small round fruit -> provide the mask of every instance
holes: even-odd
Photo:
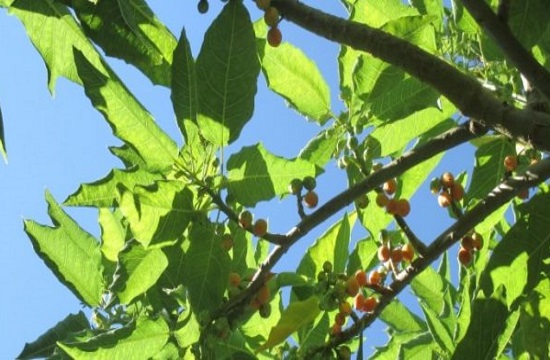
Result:
[[[365,299],[363,307],[363,311],[366,312],[373,312],[376,307],[378,303],[378,302],[377,298],[373,296],[369,296],[369,297]]]
[[[526,188],[521,190],[517,193],[517,197],[522,200],[526,200],[529,196],[529,190],[530,189]]]
[[[305,189],[310,191],[315,189],[316,185],[316,181],[314,177],[310,176],[306,176],[303,180],[303,185],[305,188]]]
[[[410,204],[408,200],[406,199],[400,199],[398,200],[397,201],[397,208],[396,215],[398,215],[402,217],[406,217],[410,212]]]
[[[288,189],[290,193],[294,195],[298,195],[301,191],[303,186],[302,180],[295,178],[296,179],[292,179],[289,185]]]
[[[458,259],[461,264],[465,266],[467,266],[471,263],[473,256],[472,251],[464,248],[462,247],[461,246],[458,252]]]
[[[282,40],[282,34],[280,30],[277,26],[275,26],[270,28],[267,34],[267,41],[269,45],[273,47],[277,47],[281,44]]]
[[[377,255],[380,262],[385,262],[389,260],[391,253],[391,252],[388,246],[384,245],[381,245],[378,249]]]
[[[510,172],[514,171],[517,167],[518,165],[518,161],[517,156],[513,155],[507,155],[504,159],[504,166],[506,170],[506,171]]]
[[[269,299],[270,293],[269,286],[268,288],[267,284],[264,284],[260,289],[257,294],[256,296],[256,300],[258,301],[260,305],[267,303]]]
[[[394,179],[390,179],[383,184],[383,189],[388,195],[392,195],[396,192],[397,188],[397,181]]]
[[[312,190],[310,190],[304,195],[303,200],[304,204],[309,208],[313,208],[317,206],[318,204],[318,196],[316,192]]]
[[[261,304],[259,308],[259,313],[262,318],[269,318],[269,317],[271,314],[271,305],[268,303],[263,303],[265,304]]]
[[[331,335],[333,336],[335,336],[339,335],[342,331],[342,327],[341,326],[337,324],[333,324],[333,326],[331,328]]]
[[[346,282],[346,292],[350,297],[354,297],[359,292],[360,286],[358,280],[355,278],[357,277],[351,276]]]
[[[414,257],[415,251],[413,247],[410,243],[406,243],[401,249],[403,259],[409,262],[411,262],[412,261]]]
[[[207,0],[200,0],[197,6],[199,13],[203,14],[207,13],[209,8],[209,4]]]
[[[366,300],[364,295],[362,294],[364,293],[358,293],[354,298],[354,305],[355,309],[359,311],[363,311],[365,300]]]
[[[403,261],[403,257],[402,248],[399,247],[397,248],[392,249],[391,254],[391,259],[394,264],[397,264]]]
[[[341,312],[338,312],[335,316],[334,322],[339,325],[342,326],[344,326],[346,322],[347,315]]]
[[[261,10],[265,10],[269,8],[270,6],[270,0],[255,0],[257,7]]]
[[[350,304],[346,301],[342,301],[339,305],[339,312],[345,316],[349,316],[351,313],[352,309]]]
[[[355,200],[355,205],[356,203],[357,208],[361,209],[365,209],[369,204],[369,198],[365,195],[363,195],[361,196]]]
[[[376,197],[376,202],[377,206],[381,207],[386,207],[387,203],[388,203],[389,199],[385,193],[381,192],[379,192]]]
[[[450,188],[454,183],[454,178],[453,174],[449,172],[445,172],[441,177],[441,185],[446,188]]]
[[[233,238],[231,234],[227,233],[228,234],[224,234],[222,237],[221,245],[224,250],[229,251],[234,246],[234,242]]]
[[[253,232],[255,236],[259,237],[263,237],[267,232],[268,225],[266,220],[261,218],[260,218],[254,223]]]
[[[472,251],[474,248],[474,241],[472,236],[466,235],[461,240],[461,247],[467,250]]]
[[[374,270],[369,273],[368,281],[370,285],[380,285],[382,278],[382,277],[381,273],[375,270]]]
[[[331,273],[333,270],[333,266],[331,262],[329,261],[325,261],[323,264],[323,271],[326,273]]]
[[[483,236],[480,234],[476,232],[474,232],[471,237],[472,237],[473,241],[473,245],[474,249],[479,250],[477,251],[481,250],[482,247],[483,249],[484,241]]]
[[[352,353],[350,348],[347,346],[340,346],[337,350],[337,359],[340,360],[350,360],[351,358]]]
[[[279,21],[279,14],[278,10],[274,7],[270,7],[265,10],[264,16],[264,20],[266,24],[270,27],[273,27],[277,25]]]
[[[430,189],[431,193],[435,195],[436,194],[441,190],[441,179],[438,177],[434,177],[430,182]]]
[[[452,200],[451,196],[447,191],[443,190],[439,195],[438,198],[438,202],[440,207],[447,207],[451,204]]]
[[[368,282],[367,275],[364,270],[358,269],[354,275],[359,285],[359,286],[363,287],[367,285]]]
[[[239,274],[234,272],[233,272],[229,274],[229,283],[231,286],[238,287],[241,282],[241,278]]]
[[[244,210],[239,214],[239,218],[238,218],[240,226],[245,229],[251,226],[253,218],[252,214],[248,210]]]
[[[398,201],[395,199],[389,199],[386,205],[386,212],[391,215],[396,215],[398,212]]]
[[[459,183],[456,183],[456,182],[451,186],[450,191],[451,197],[453,201],[461,201],[464,196],[464,190],[463,186]]]

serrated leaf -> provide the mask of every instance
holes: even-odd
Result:
[[[379,263],[379,261],[377,258],[377,252],[378,246],[372,238],[368,238],[357,241],[353,250],[350,254],[348,259],[347,268],[347,273],[354,273],[357,269],[361,269],[368,270]]]
[[[103,178],[94,182],[80,185],[78,189],[65,200],[63,204],[69,206],[91,206],[101,208],[105,208],[112,207],[118,204],[120,200],[120,194],[117,189],[121,185],[132,190],[137,185],[152,185],[154,181],[162,178],[161,175],[148,172],[137,167],[133,167],[125,170],[117,169],[113,169]]]
[[[300,158],[308,161],[322,168],[331,160],[337,144],[340,138],[340,132],[335,129],[333,134],[328,130],[322,130],[318,135],[311,139],[301,151],[298,156]]]
[[[388,341],[384,346],[380,347],[376,347],[374,353],[368,360],[394,360],[399,358],[399,353],[402,345],[420,336],[426,336],[425,334],[418,332],[411,331],[409,332],[403,332],[392,334]],[[430,341],[432,340],[428,334],[427,334]]]
[[[47,331],[37,339],[31,343],[26,343],[22,352],[16,358],[22,360],[40,358],[45,358],[53,355],[57,342],[66,339],[69,335],[89,328],[89,324],[86,316],[82,311],[77,314],[71,314],[69,315]]]
[[[146,249],[140,244],[132,241],[119,255],[119,265],[114,276],[116,280],[111,287],[111,291],[116,295],[122,304],[129,304],[137,297],[143,294],[156,283],[168,265],[168,261],[162,250],[157,248]]]
[[[289,306],[283,311],[277,325],[271,329],[269,336],[266,342],[255,351],[258,352],[271,348],[281,343],[293,333],[312,322],[321,311],[319,307],[319,300],[315,295],[303,301],[297,301],[291,302]]]
[[[190,245],[187,251],[183,266],[183,283],[188,288],[189,302],[197,315],[202,311],[211,311],[218,308],[222,304],[223,296],[227,286],[227,277],[230,267],[230,259],[228,253],[220,245],[221,240],[212,227],[206,225],[202,225],[197,221],[192,224],[189,234]]]
[[[327,84],[315,63],[311,60],[298,48],[284,41],[280,46],[276,47],[266,46],[261,56],[262,68],[265,77],[269,88],[286,99],[291,107],[295,109],[301,114],[317,122],[322,125],[330,118],[330,90]]]
[[[88,61],[95,66],[100,66],[102,58],[87,38],[66,6],[57,1],[51,0],[40,1],[28,0],[19,0],[10,5],[9,11],[20,19],[25,27],[28,35],[32,42],[44,59],[48,72],[48,88],[53,95],[57,77],[63,76],[70,80],[80,84],[81,83],[74,60],[73,49],[82,52]]]
[[[106,2],[91,2],[87,0],[74,0],[72,5],[83,29],[90,38],[104,50],[107,55],[119,58],[135,66],[145,74],[155,84],[170,86],[171,80],[171,72],[172,54],[176,44],[176,40],[170,32],[155,16],[144,0],[121,0]]]
[[[475,157],[476,161],[473,172],[471,182],[464,199],[465,204],[473,204],[482,199],[494,188],[500,183],[505,171],[503,162],[506,155],[515,154],[514,143],[502,138],[497,138],[492,141],[483,144],[476,150]]]
[[[550,334],[550,279],[544,278],[538,285],[522,305],[519,320],[522,331],[523,345],[530,358],[537,359],[548,359],[549,354]]]
[[[182,181],[158,181],[153,185],[147,187],[137,186],[131,192],[123,188],[120,204],[120,209],[128,221],[133,235],[136,239],[146,247],[174,241],[182,235],[192,217],[196,212],[193,205],[193,194]]]
[[[229,183],[229,192],[235,195],[236,199],[244,206],[255,206],[259,201],[269,200],[278,195],[282,195],[288,193],[288,186],[293,178],[302,179],[307,176],[316,176],[316,169],[315,165],[305,160],[298,158],[291,160],[276,156],[267,151],[261,143],[252,146],[244,147],[237,153],[232,155],[228,160],[227,164]]]
[[[540,280],[541,274],[545,272],[548,266],[544,259],[550,258],[550,236],[548,232],[548,224],[550,220],[550,208],[549,204],[550,194],[546,193],[537,195],[527,203],[519,205],[517,209],[518,215],[517,221],[495,248],[485,271],[485,276],[481,278],[481,287],[490,293],[499,286],[503,286],[506,290],[506,304],[510,307],[523,293],[529,293]]]
[[[443,351],[447,354],[451,354],[454,349],[454,345],[452,337],[450,331],[440,318],[438,316],[439,314],[434,311],[428,306],[421,302],[421,307],[425,316],[426,320],[430,333],[435,341]]]
[[[120,359],[126,359],[145,360],[150,358],[159,352],[164,346],[169,339],[170,333],[168,326],[162,316],[161,318],[153,319],[143,316],[138,318],[136,322],[129,325],[92,338],[86,341],[75,343],[58,343],[59,347],[70,356],[77,359],[103,360]]]
[[[113,211],[107,208],[100,208],[98,221],[101,229],[101,250],[104,260],[104,268],[105,266],[104,277],[107,279],[111,279],[114,272],[116,264],[118,260],[118,255],[124,247],[127,234],[127,226],[123,225],[123,217],[121,213],[118,209]]]
[[[242,129],[252,116],[254,107],[254,98],[257,88],[257,78],[259,74],[260,67],[256,51],[256,42],[254,32],[248,12],[241,1],[230,1],[224,7],[221,13],[213,22],[205,35],[204,41],[196,62],[196,68],[199,112],[197,122],[205,138],[216,145],[222,146],[231,143],[237,139]]]
[[[55,227],[41,225],[31,220],[24,220],[25,231],[30,238],[35,251],[55,274],[59,281],[69,288],[80,300],[90,306],[99,306],[104,288],[102,258],[98,241],[90,234],[83,229],[63,211],[50,193],[46,192],[46,200],[48,204],[48,213]]]
[[[174,58],[172,66],[172,71],[171,98],[178,125],[188,145],[189,141],[184,120],[190,120],[196,123],[196,119],[198,110],[197,79],[195,64],[191,51],[190,45],[184,28],[182,29],[178,43],[174,52]]]
[[[441,354],[438,354],[439,350],[432,340],[429,334],[424,333],[420,334],[414,338],[409,340],[401,345],[399,355],[395,358],[404,359],[415,359],[421,360],[428,359],[441,358]]]
[[[125,87],[113,72],[103,65],[96,66],[89,62],[83,53],[75,50],[75,61],[79,76],[83,81],[85,92],[92,103],[102,114],[113,130],[113,134],[121,139],[135,150],[148,166],[148,170],[155,171],[161,171],[171,167],[176,158],[178,150],[175,143],[155,122],[151,115]]]
[[[425,322],[421,320],[418,316],[413,313],[400,301],[394,300],[383,310],[380,316],[380,319],[394,330],[400,333],[415,332],[419,332],[426,331],[427,329]]]

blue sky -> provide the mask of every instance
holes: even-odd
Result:
[[[71,292],[60,284],[32,249],[31,243],[23,231],[23,219],[32,219],[50,225],[43,193],[48,189],[60,203],[82,183],[103,178],[114,167],[122,167],[121,163],[107,151],[109,146],[121,145],[99,113],[92,108],[81,87],[62,79],[58,80],[54,98],[47,91],[47,72],[42,60],[27,38],[24,29],[17,19],[1,9],[0,20],[0,104],[3,113],[9,164],[0,164],[0,224],[2,249],[0,253],[0,284],[2,291],[0,298],[0,328],[4,340],[0,352],[2,359],[16,358],[25,343],[32,341],[67,315],[84,309]],[[262,141],[267,149],[278,155],[293,157],[319,129],[317,125],[307,122],[285,106],[281,98],[267,90],[263,78],[259,87],[254,118],[244,130],[239,145],[243,146]],[[151,7],[176,36],[185,26],[194,54],[198,54],[204,32],[223,5],[219,0],[211,0],[209,14],[199,15],[194,1],[151,1]],[[162,128],[181,144],[182,140],[175,122],[168,89],[152,85],[141,73],[117,60],[110,59],[112,65],[127,85],[155,117]],[[341,107],[338,100],[336,46],[283,21],[281,25],[283,38],[302,48],[317,64],[331,87],[333,110],[337,114]],[[436,198],[430,198],[427,187],[413,199],[413,209],[409,218],[417,234],[428,239],[443,229],[448,220],[442,217],[442,224],[427,221],[426,214],[437,211]],[[297,220],[297,215],[280,204],[259,204],[255,213],[269,218],[273,231],[286,232]],[[331,163],[327,172],[318,179],[321,202],[345,187],[346,183],[343,172],[339,172]],[[85,229],[97,236],[99,232],[95,210],[67,208],[68,212],[78,220]],[[314,232],[293,249],[280,269],[294,267],[305,249],[319,232]],[[457,173],[467,166],[462,159],[472,159],[460,151],[455,151],[443,162]],[[334,0],[323,4],[332,13],[345,15],[339,2]],[[379,343],[385,339],[378,327],[366,344]],[[262,15],[248,2],[253,20]]]

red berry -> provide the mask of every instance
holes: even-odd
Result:
[[[406,217],[410,212],[410,204],[408,200],[406,199],[401,199],[397,200],[397,210],[396,215],[403,217]]]
[[[390,179],[383,184],[383,189],[388,195],[392,195],[396,192],[397,188],[397,183],[395,179]]]
[[[359,270],[356,271],[355,276],[356,279],[359,285],[359,286],[363,287],[367,285],[367,276],[365,272],[365,271],[359,269]]]
[[[401,250],[403,259],[409,262],[411,262],[414,257],[415,252],[413,247],[410,243],[406,243],[402,248]]]
[[[318,203],[318,196],[315,191],[311,190],[304,195],[303,200],[304,203],[307,207],[312,208],[316,207]]]
[[[373,312],[376,307],[378,303],[378,299],[373,296],[370,296],[366,299],[365,299],[362,310],[365,312]]]
[[[517,156],[513,155],[507,155],[504,159],[504,166],[506,170],[506,171],[511,172],[515,170],[517,168],[518,162]]]
[[[438,199],[439,206],[443,207],[447,207],[451,204],[452,200],[451,195],[445,190],[444,190],[439,194]]]
[[[264,219],[258,219],[254,224],[253,231],[254,235],[255,235],[258,237],[262,237],[267,233],[267,229],[268,225],[266,220]]]
[[[385,262],[388,260],[389,260],[391,253],[390,249],[385,245],[381,245],[378,249],[378,258],[381,262]]]
[[[464,248],[462,247],[461,246],[458,252],[458,259],[461,264],[465,266],[467,266],[471,263],[473,256],[472,251]]]
[[[350,297],[354,297],[359,291],[360,287],[359,283],[356,278],[357,277],[351,276],[346,282],[346,292]]]
[[[402,249],[400,248],[393,248],[391,252],[391,259],[394,264],[400,263],[403,259]]]
[[[391,215],[396,215],[398,212],[398,201],[395,199],[389,199],[386,205],[386,212]]]
[[[386,207],[387,204],[389,200],[386,194],[382,192],[381,192],[377,194],[376,200],[376,204],[380,207]]]
[[[374,270],[369,273],[368,281],[370,285],[379,285],[382,279],[381,273],[375,270]]]
[[[277,47],[281,44],[282,40],[282,34],[278,27],[276,26],[270,28],[267,34],[267,41],[269,45],[273,47]]]
[[[455,183],[451,186],[450,191],[451,197],[453,201],[461,201],[464,196],[464,190],[463,186],[459,183]]]
[[[472,237],[468,235],[465,235],[461,240],[461,247],[467,250],[472,251],[474,248],[474,241]]]
[[[358,293],[354,298],[354,305],[355,309],[359,311],[363,311],[362,309],[364,308],[365,300],[366,300],[364,295],[362,293]]]
[[[441,177],[441,185],[446,188],[450,188],[454,183],[454,178],[453,174],[449,172],[445,172]]]

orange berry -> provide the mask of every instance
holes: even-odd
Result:
[[[234,242],[233,238],[231,234],[224,234],[222,237],[221,246],[224,250],[229,251],[233,247],[234,243]]]
[[[373,296],[370,296],[366,299],[365,299],[362,310],[365,312],[370,312],[374,311],[378,303],[378,299]]]
[[[309,208],[313,208],[317,206],[318,202],[318,196],[315,191],[311,190],[304,195],[303,200],[304,204]]]
[[[517,168],[518,162],[517,156],[513,155],[507,155],[504,159],[504,166],[506,170],[506,171],[511,172],[515,170]]]
[[[238,220],[241,227],[245,229],[249,227],[252,223],[252,218],[253,220],[252,214],[247,210],[243,210],[239,215]]]
[[[450,188],[454,183],[454,178],[453,174],[449,172],[445,172],[441,177],[441,185],[446,188]]]
[[[267,233],[267,229],[268,225],[266,220],[264,219],[258,219],[254,224],[253,231],[254,235],[258,237],[262,237]]]
[[[241,282],[241,278],[239,274],[234,272],[233,272],[229,274],[229,284],[235,287],[239,286]]]
[[[402,217],[406,217],[410,212],[410,204],[408,200],[406,199],[400,199],[398,200],[397,201],[397,211],[396,215],[398,215]]]
[[[530,189],[526,188],[521,190],[517,193],[517,197],[522,200],[524,200],[528,198],[529,196],[529,190]]]
[[[370,272],[368,278],[368,283],[372,285],[380,285],[382,278],[382,277],[379,271],[374,270]]]
[[[356,271],[355,276],[356,279],[359,285],[360,286],[362,287],[367,285],[367,276],[365,271],[359,269],[359,270]]]
[[[451,197],[453,201],[461,201],[464,196],[464,190],[463,186],[459,183],[455,183],[451,186],[450,191]]]
[[[364,295],[362,293],[358,293],[354,298],[354,306],[356,310],[361,311],[364,307],[365,300],[366,300]]]
[[[398,201],[395,199],[389,199],[386,205],[386,212],[392,215],[396,215],[398,211]]]
[[[451,196],[447,191],[443,190],[439,195],[438,198],[438,202],[440,207],[447,207],[451,204],[452,200]]]
[[[473,243],[473,248],[479,251],[483,246],[484,242],[482,235],[476,232],[474,232],[471,237],[472,237]]]
[[[270,28],[267,34],[267,41],[269,45],[273,47],[277,47],[281,44],[282,40],[282,34],[278,27],[276,26]]]
[[[339,305],[339,312],[345,315],[345,316],[349,316],[351,313],[352,309],[350,304],[346,301],[342,301]]]
[[[378,258],[381,262],[385,262],[390,259],[391,252],[387,245],[381,245],[378,249],[378,254],[377,252]]]
[[[358,282],[356,278],[352,276],[353,277],[348,278],[346,282],[346,292],[350,297],[354,297],[359,291],[360,287]]]
[[[387,204],[389,200],[386,194],[382,192],[381,192],[377,194],[376,198],[376,202],[377,206],[382,207],[386,207]]]
[[[402,248],[401,250],[403,259],[409,262],[411,262],[414,257],[415,251],[413,247],[410,243],[406,243]]]
[[[256,296],[256,300],[260,303],[260,305],[267,303],[269,299],[270,295],[270,291],[268,286],[266,285],[268,284],[264,284],[260,289]]]
[[[391,252],[391,259],[394,264],[400,263],[403,259],[402,249],[400,248],[393,248]]]
[[[279,20],[279,13],[277,9],[273,7],[270,7],[265,10],[264,16],[264,20],[266,24],[270,27],[273,27],[277,25]]]
[[[474,248],[474,242],[472,237],[468,235],[465,235],[461,240],[461,247],[467,250],[472,251]]]
[[[335,324],[342,326],[345,325],[346,319],[347,316],[344,314],[340,312],[338,312],[335,316]]]
[[[460,247],[459,251],[458,252],[458,259],[461,264],[465,266],[467,266],[471,263],[473,255],[471,250],[465,249],[467,248]]]
[[[342,329],[341,325],[335,324],[331,327],[331,335],[334,336],[335,336],[341,333]]]
[[[394,179],[390,179],[383,184],[383,189],[388,195],[392,195],[396,192],[397,188],[397,181]]]

